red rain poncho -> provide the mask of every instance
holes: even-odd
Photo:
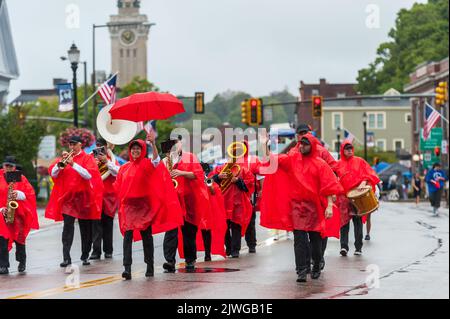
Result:
[[[133,160],[129,149],[130,162],[123,165],[120,169],[114,184],[120,202],[119,213],[119,224],[122,234],[130,230],[134,231],[133,236],[135,241],[141,240],[140,231],[144,230],[152,225],[152,233],[155,234],[168,231],[178,227],[183,224],[183,213],[179,203],[177,195],[172,183],[170,176],[165,166],[161,163],[155,168],[151,160],[146,157],[147,147],[144,141],[140,140],[135,140],[142,148],[141,155],[137,160]]]
[[[311,152],[306,156],[294,151],[289,155],[271,156],[271,162],[278,159],[279,168],[276,173],[266,177],[264,184],[261,205],[261,225],[267,228],[284,230],[289,231],[298,230],[319,232],[322,237],[339,237],[340,216],[337,207],[333,206],[333,218],[326,220],[324,214],[328,204],[327,196],[342,194],[342,188],[333,172],[327,163],[317,156],[317,140],[310,134],[303,136],[311,142]]]
[[[61,170],[56,178],[52,178],[54,182],[54,187],[51,194],[50,199],[45,212],[45,217],[57,221],[63,221],[63,214],[84,220],[97,220],[101,218],[103,195],[104,186],[97,165],[92,157],[82,150],[78,155],[74,156],[73,161],[88,171],[91,176],[90,180],[83,179],[78,172],[74,170],[72,166],[68,165],[62,170]],[[51,176],[52,168],[62,159],[58,158],[49,166],[49,173]]]
[[[21,182],[15,183],[13,189],[21,191],[25,194],[26,198],[25,200],[16,200],[19,205],[15,212],[15,216],[14,223],[10,225],[7,225],[2,215],[0,215],[0,236],[9,240],[8,247],[9,251],[12,247],[13,242],[17,242],[20,244],[25,245],[27,237],[31,229],[39,229],[38,219],[36,207],[36,199],[34,189],[28,181],[26,177],[22,175],[22,179]],[[5,171],[0,168],[0,208],[7,206],[8,185],[5,179]]]
[[[103,196],[103,213],[109,217],[114,218],[119,207],[119,202],[116,191],[114,187],[114,183],[116,179],[111,173],[107,178],[103,180],[104,189]],[[110,162],[113,158],[109,153],[107,157]],[[119,165],[118,161],[114,157],[114,165]],[[112,152],[108,150],[108,153]]]
[[[344,195],[361,184],[361,182],[366,181],[370,184],[375,192],[375,187],[380,181],[380,180],[375,172],[365,160],[356,156],[352,156],[349,158],[345,157],[344,152],[345,145],[352,145],[349,141],[342,143],[340,151],[341,158],[338,162],[335,170],[340,182],[344,189]],[[347,197],[341,195],[338,199],[338,204],[341,211],[341,225],[343,226],[350,222],[352,210],[351,204]],[[363,221],[365,222],[367,216],[363,216]]]
[[[317,138],[315,138],[317,141],[317,156],[323,159],[330,167],[334,172],[337,166],[337,162],[327,149],[323,146]],[[299,153],[299,148],[300,144],[298,142],[297,145],[290,150],[288,154],[288,155],[292,155],[296,153]]]

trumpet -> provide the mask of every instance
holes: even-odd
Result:
[[[167,167],[169,172],[171,173],[173,170],[173,161],[171,156],[169,152],[167,155]],[[177,189],[179,185],[178,181],[176,179],[172,178],[172,182],[175,189]]]
[[[57,164],[60,169],[64,169],[67,165],[69,161],[69,159],[73,156],[74,150],[71,150],[70,152],[66,154],[66,155],[62,160],[57,163]]]
[[[206,178],[205,181],[206,186],[209,188],[211,194],[214,195],[215,195],[214,184],[214,180],[211,178]]]
[[[226,164],[221,171],[220,174],[227,174],[228,178],[225,179],[220,182],[220,188],[223,194],[231,187],[232,183],[232,179],[239,176],[241,168],[236,162],[237,160],[245,155],[247,151],[247,147],[244,143],[238,142],[234,142],[227,147],[227,152],[232,161]],[[241,153],[238,153],[238,150],[241,150]]]

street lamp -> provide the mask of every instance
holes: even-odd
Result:
[[[337,149],[336,151],[338,155],[338,159],[340,159],[340,149],[341,145],[340,138],[341,129],[339,125],[336,130],[337,132],[337,143],[336,147]]]
[[[73,80],[72,84],[73,88],[73,98],[74,122],[74,126],[78,128],[78,107],[77,86],[77,78],[76,73],[78,66],[78,65],[80,58],[80,50],[76,47],[77,46],[73,43],[68,52],[68,57],[71,64],[71,66],[73,73]]]
[[[363,114],[363,125],[364,143],[364,158],[366,162],[367,160],[367,114],[365,111]]]

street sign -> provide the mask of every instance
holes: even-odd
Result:
[[[434,128],[431,130],[430,137],[426,140],[423,139],[423,129],[421,129],[420,136],[420,146],[419,146],[421,151],[425,151],[428,150],[433,151],[436,146],[442,147],[442,142],[443,132],[442,128]]]
[[[56,157],[56,137],[52,135],[44,136],[39,146],[38,153],[38,158],[48,160],[52,159]]]

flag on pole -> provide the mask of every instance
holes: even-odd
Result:
[[[98,92],[100,96],[105,103],[107,105],[114,104],[116,100],[116,90],[117,74],[116,74],[100,86]]]
[[[156,120],[152,120],[152,121],[147,122],[143,129],[149,134],[152,132],[154,132],[156,137],[158,136],[156,128]]]
[[[442,115],[431,106],[427,103],[425,103],[425,117],[423,131],[423,139],[426,140],[430,137],[431,132],[432,128],[436,125],[441,116]]]
[[[353,143],[353,142],[355,138],[355,136],[349,131],[345,129],[344,130],[344,142],[346,142]]]

